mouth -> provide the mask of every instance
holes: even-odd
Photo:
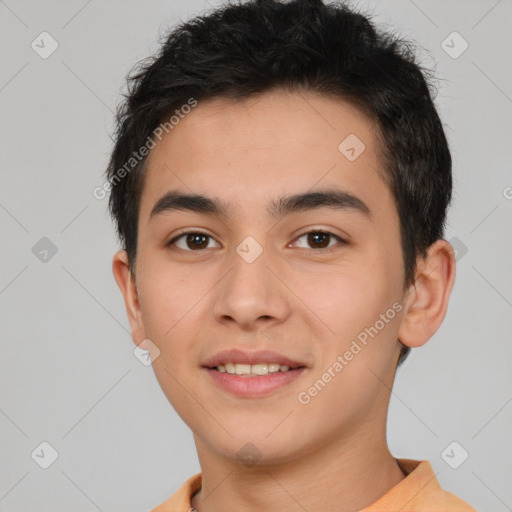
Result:
[[[220,371],[215,368],[205,368],[212,384],[225,391],[239,398],[259,398],[267,396],[280,389],[284,389],[299,378],[308,368],[302,366],[297,368],[274,372],[265,375],[251,374],[232,374]]]
[[[228,350],[223,350],[207,360],[202,362],[202,366],[211,369],[224,373],[242,375],[252,375],[254,376],[265,375],[293,370],[307,366],[304,362],[288,357],[272,350],[262,350],[250,351],[235,348]]]
[[[284,388],[300,377],[308,368],[307,364],[271,350],[264,350],[250,351],[233,348],[235,349],[221,351],[208,360],[204,361],[202,365],[203,369],[208,375],[211,383],[223,390],[242,398],[254,398],[266,396],[280,388]]]
[[[254,364],[229,362],[227,363],[221,364],[207,368],[211,370],[232,375],[236,375],[242,377],[259,377],[272,375],[280,373],[290,372],[304,368],[306,367],[302,365],[297,365],[291,366],[278,363],[269,363],[263,362]]]

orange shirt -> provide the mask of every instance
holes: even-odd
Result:
[[[403,472],[407,475],[403,480],[375,502],[359,512],[478,512],[474,508],[453,494],[442,489],[439,484],[430,464],[427,460],[421,461],[406,459],[396,459]],[[190,478],[166,501],[154,508],[150,512],[193,512],[191,505],[191,498],[201,487],[202,473],[198,473]]]

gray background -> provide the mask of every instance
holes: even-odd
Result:
[[[127,72],[135,62],[157,50],[159,36],[178,21],[211,8],[206,1],[25,1],[0,0],[0,220],[1,232],[0,299],[1,348],[0,369],[0,511],[146,511],[169,497],[188,477],[200,470],[190,431],[168,404],[149,366],[144,366],[135,356],[121,295],[111,273],[111,258],[117,247],[105,200],[94,199],[92,190],[103,183],[102,173],[110,151],[114,109]],[[430,460],[440,484],[482,510],[512,511],[512,443],[509,435],[512,416],[511,340],[512,316],[512,235],[511,112],[511,0],[487,1],[366,0],[355,5],[369,8],[379,23],[417,41],[425,50],[419,54],[427,67],[435,66],[440,90],[436,100],[453,153],[455,190],[446,237],[458,248],[457,277],[446,321],[427,345],[415,350],[398,373],[390,407],[388,438],[394,456]],[[30,45],[46,30],[60,46],[45,60]],[[45,470],[39,466],[50,453],[39,445],[46,440],[58,453],[58,458]],[[465,43],[451,32],[457,31],[470,47],[455,59]],[[456,469],[451,468],[463,459],[464,449],[470,456]],[[50,239],[58,252],[52,251],[44,237]]]

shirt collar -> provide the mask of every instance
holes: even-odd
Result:
[[[391,489],[374,503],[359,512],[387,512],[398,507],[401,511],[407,504],[409,510],[413,510],[414,502],[420,492],[428,494],[438,492],[441,488],[428,460],[421,461],[408,459],[396,459],[398,464],[406,476],[403,480]],[[202,473],[197,473],[186,480],[178,490],[166,501],[155,508],[150,512],[167,512],[171,510],[181,512],[188,512],[191,508],[191,497],[201,488],[202,478]]]

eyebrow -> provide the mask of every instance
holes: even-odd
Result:
[[[363,200],[347,191],[336,189],[326,189],[286,196],[270,202],[267,208],[268,215],[273,218],[282,218],[287,215],[294,213],[323,208],[330,208],[358,213],[370,219],[372,218],[371,210]],[[185,211],[227,217],[229,210],[229,206],[218,198],[197,194],[189,194],[175,189],[164,194],[155,204],[150,213],[149,220],[159,214],[175,211]]]

